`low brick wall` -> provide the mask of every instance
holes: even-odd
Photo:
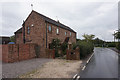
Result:
[[[46,51],[46,58],[50,58],[54,59],[55,57],[55,50],[53,49],[48,49],[44,50]]]
[[[1,57],[0,60],[4,61],[2,62],[7,62],[7,63],[11,62],[15,62],[29,59],[34,58],[36,57],[35,48],[36,44],[9,44],[5,45],[0,45],[0,48],[3,48],[1,49],[0,50],[3,50],[1,51],[0,52],[1,52],[0,55],[2,55],[2,59]]]
[[[80,60],[80,55],[79,48],[74,49],[76,50],[68,50],[67,48],[67,52],[66,59],[69,60]]]

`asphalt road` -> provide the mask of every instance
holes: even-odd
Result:
[[[94,55],[91,59],[91,60],[87,65],[85,69],[81,72],[79,74],[80,77],[83,78],[118,78],[118,54],[114,51],[110,49],[106,48],[95,48],[94,51]]]

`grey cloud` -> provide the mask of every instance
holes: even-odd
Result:
[[[85,33],[91,34],[95,34],[96,36],[106,40],[113,40],[113,37],[111,32],[108,31],[112,30],[110,31],[117,29],[117,23],[118,19],[117,12],[117,3],[113,2],[74,2],[62,2],[64,1],[59,2],[55,1],[51,2],[47,1],[39,1],[35,0],[38,2],[34,2],[33,0],[33,9],[40,13],[41,13],[55,20],[56,20],[56,15],[60,21],[60,22],[64,23],[64,24],[69,26],[77,32],[77,36],[78,38],[82,38],[82,35]],[[19,2],[17,3],[5,3],[1,5],[3,6],[2,19],[3,20],[2,22],[3,30],[2,28],[3,33],[1,34],[0,35],[13,35],[13,32],[17,30],[17,29],[21,27],[22,21],[24,18],[24,21],[29,14],[31,10],[30,3],[24,2]]]

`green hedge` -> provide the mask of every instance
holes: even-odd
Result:
[[[80,49],[80,58],[84,58],[88,56],[87,55],[92,53],[94,49],[94,44],[93,46],[92,42],[79,41],[75,44],[73,44],[73,49],[74,49],[78,46]]]
[[[118,43],[116,43],[116,47],[120,52],[120,42]]]
[[[106,47],[116,47],[116,44],[113,42],[107,43],[108,46]]]

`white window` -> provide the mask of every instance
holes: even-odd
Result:
[[[59,28],[57,28],[56,33],[59,34]]]
[[[70,31],[70,35],[71,37],[71,33]]]
[[[65,32],[65,35],[67,35],[67,32]]]
[[[30,32],[30,27],[28,25],[27,30],[28,35]]]
[[[49,26],[49,32],[53,31],[52,30],[51,26]]]

